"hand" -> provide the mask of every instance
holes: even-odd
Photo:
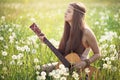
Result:
[[[73,66],[73,68],[78,69],[84,69],[86,65],[87,65],[85,61],[81,61],[80,63],[75,63]]]

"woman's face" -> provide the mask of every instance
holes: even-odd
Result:
[[[65,21],[70,22],[72,21],[73,11],[74,13],[73,7],[69,5],[65,13]]]

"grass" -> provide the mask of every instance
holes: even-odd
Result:
[[[60,40],[63,32],[64,18],[64,13],[69,3],[69,2],[73,2],[73,0],[63,0],[65,1],[57,0],[58,1],[52,0],[48,0],[50,1],[44,0],[41,1],[37,0],[16,0],[18,1],[12,0],[3,0],[1,1],[0,2],[0,80],[35,80],[37,75],[35,71],[40,71],[39,66],[40,64],[40,66],[47,63],[52,62],[59,61],[56,57],[48,47],[41,42],[40,41],[30,29],[29,26],[34,22],[38,24],[42,31],[47,37],[50,41],[51,40],[54,45],[58,45],[58,43]],[[120,28],[119,30],[120,22],[120,4],[119,0],[101,0],[103,1],[95,0],[81,0],[86,6],[87,8],[86,18],[85,19],[87,23],[94,32],[96,36],[101,49],[101,52],[102,56],[100,60],[91,65],[93,65],[100,69],[100,75],[99,80],[119,80],[120,72],[120,60],[119,62],[120,54],[120,44]],[[19,58],[20,54],[24,55]],[[94,53],[90,52],[90,56]],[[110,58],[114,57],[115,59],[113,60]],[[76,0],[76,2],[79,2],[79,0]]]

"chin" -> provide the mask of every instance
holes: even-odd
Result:
[[[70,20],[65,19],[65,21],[69,22],[68,21]]]

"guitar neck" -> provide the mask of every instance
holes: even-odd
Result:
[[[65,57],[53,46],[49,40],[45,37],[43,33],[41,33],[41,31],[34,22],[30,27],[36,34],[41,40],[42,38],[42,40],[54,53],[58,58],[64,65],[66,67],[70,68],[71,66],[67,59],[65,59]]]
[[[66,58],[55,48],[47,38],[45,38],[44,42],[55,54],[59,59],[65,66],[66,67],[70,68],[70,63],[66,60],[68,59],[64,59]]]

